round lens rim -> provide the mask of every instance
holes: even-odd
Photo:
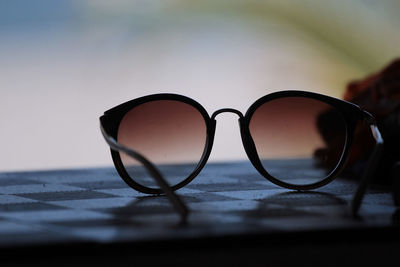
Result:
[[[202,106],[196,101],[188,97],[176,94],[164,93],[166,94],[159,94],[149,95],[126,102],[116,107],[105,112],[106,116],[108,114],[114,117],[108,121],[112,121],[114,124],[112,127],[113,130],[110,134],[117,140],[119,126],[125,114],[134,108],[145,103],[161,100],[169,100],[183,102],[195,108],[201,114],[206,126],[206,142],[200,160],[192,172],[184,179],[176,185],[170,186],[173,191],[183,187],[189,183],[195,178],[205,165],[211,152],[215,129],[215,124],[212,123],[209,115],[203,106]],[[111,149],[111,153],[114,165],[121,178],[132,188],[140,192],[148,194],[162,194],[163,192],[161,189],[148,187],[138,183],[129,175],[121,159],[120,152]]]
[[[260,98],[250,106],[241,122],[241,131],[244,147],[249,159],[258,172],[271,182],[282,187],[295,190],[309,190],[321,187],[329,183],[336,178],[343,169],[350,153],[356,122],[359,120],[361,112],[360,108],[352,103],[328,96],[311,92],[290,90],[288,91],[281,91],[272,93]],[[323,179],[315,183],[300,185],[287,183],[276,178],[269,174],[262,164],[255,147],[254,141],[249,128],[252,117],[258,108],[270,101],[281,98],[285,98],[288,97],[301,97],[308,98],[320,101],[330,105],[341,113],[345,123],[346,133],[346,139],[343,151],[339,161],[335,168]]]

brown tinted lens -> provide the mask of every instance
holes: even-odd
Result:
[[[118,142],[133,149],[144,156],[159,168],[169,184],[173,186],[181,182],[189,176],[195,169],[200,160],[205,147],[206,139],[206,123],[201,113],[194,107],[183,102],[172,100],[157,100],[142,104],[132,109],[123,117],[118,130]],[[131,158],[120,152],[122,162],[127,172],[134,181],[144,186],[152,188],[158,188],[153,178],[149,177],[143,166]]]
[[[341,113],[329,104],[314,99],[302,97],[284,97],[267,102],[259,107],[254,113],[250,121],[250,133],[254,141],[258,155],[264,168],[270,175],[279,180],[290,184],[299,185],[311,184],[323,180],[333,171],[338,164],[345,147],[347,134],[345,121]]]

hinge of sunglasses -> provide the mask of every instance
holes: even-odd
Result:
[[[353,216],[357,216],[360,207],[364,196],[369,185],[371,181],[375,174],[377,166],[381,157],[383,151],[383,147],[384,141],[378,128],[374,117],[369,113],[363,110],[363,116],[364,122],[370,126],[372,134],[376,142],[376,144],[373,152],[369,159],[368,164],[364,172],[352,201],[351,206]]]
[[[179,213],[181,216],[182,223],[186,222],[186,220],[189,210],[182,200],[180,198],[171,188],[165,180],[162,175],[154,165],[148,160],[143,156],[134,150],[120,144],[111,136],[105,131],[104,127],[100,123],[100,128],[103,136],[105,140],[111,149],[122,152],[133,158],[143,164],[152,177],[157,183],[165,194],[174,207]]]

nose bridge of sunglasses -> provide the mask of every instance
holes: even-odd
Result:
[[[238,110],[231,108],[222,108],[224,109],[220,109],[216,111],[212,114],[211,119],[215,119],[217,115],[221,114],[222,113],[233,113],[239,116],[239,118],[243,118],[244,117],[242,113]]]
[[[216,136],[215,141],[213,148],[213,153],[216,160],[224,160],[226,159],[231,160],[244,159],[247,157],[243,152],[243,148],[241,140],[240,122],[244,117],[242,113],[238,110],[230,108],[224,108],[216,111],[212,114],[211,119],[215,122],[216,117],[223,113],[236,114],[239,125],[238,131],[232,131],[232,124],[221,123],[226,120],[218,121],[216,128]],[[219,137],[222,136],[221,140]],[[237,146],[234,145],[236,142]],[[227,119],[232,119],[231,117]]]

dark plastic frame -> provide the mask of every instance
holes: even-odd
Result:
[[[196,177],[205,165],[210,155],[213,145],[216,127],[216,116],[222,113],[228,112],[237,114],[239,118],[240,131],[243,145],[249,159],[258,172],[274,184],[283,187],[296,190],[308,190],[317,188],[325,185],[333,181],[344,167],[349,154],[353,139],[355,127],[359,121],[363,121],[370,125],[375,138],[378,144],[384,144],[373,117],[367,112],[360,109],[360,107],[352,103],[328,96],[316,93],[303,91],[291,91],[282,91],[269,94],[259,99],[251,105],[244,116],[240,111],[229,108],[220,109],[214,112],[210,117],[204,107],[194,100],[185,96],[174,94],[155,94],[142,97],[126,102],[106,111],[100,118],[101,125],[104,137],[112,138],[117,144],[117,138],[119,125],[125,114],[137,106],[148,102],[160,100],[173,100],[183,102],[190,105],[198,110],[203,117],[207,128],[207,134],[205,147],[201,158],[195,169],[188,177],[178,184],[171,187],[172,192],[186,185]],[[316,183],[305,185],[296,185],[283,182],[273,177],[264,169],[258,156],[256,150],[249,128],[249,124],[253,114],[260,106],[272,100],[285,97],[302,97],[309,98],[321,101],[330,105],[336,109],[341,113],[346,124],[346,141],[344,150],[338,164],[332,172],[324,179]],[[125,169],[120,157],[120,152],[123,149],[118,149],[111,147],[112,158],[115,166],[120,176],[129,186],[138,191],[150,194],[157,194],[166,193],[165,188],[157,189],[146,187],[135,182],[129,175]],[[357,212],[368,183],[371,178],[367,178],[359,187],[353,201],[353,211]],[[158,169],[147,159],[140,161],[144,164],[150,164],[147,169],[151,168]],[[120,148],[124,146],[119,144]],[[370,169],[369,172],[374,171]]]

